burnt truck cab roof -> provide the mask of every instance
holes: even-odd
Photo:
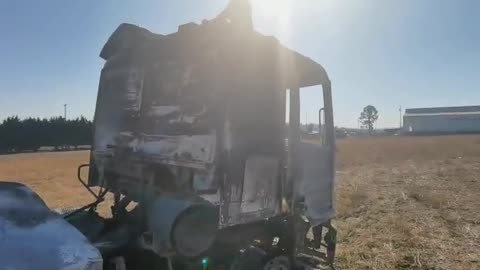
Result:
[[[201,24],[190,23],[179,27],[178,32],[167,35],[154,34],[145,29],[129,24],[122,24],[111,36],[99,55],[106,60],[101,76],[94,121],[94,141],[91,154],[89,186],[101,186],[115,192],[119,192],[137,201],[163,194],[178,194],[201,197],[220,207],[220,226],[242,223],[278,214],[280,210],[280,187],[286,162],[285,149],[286,130],[285,125],[286,89],[295,89],[316,85],[330,86],[330,81],[323,67],[310,59],[281,45],[274,37],[266,36],[254,31],[240,30],[228,22],[205,21]]]

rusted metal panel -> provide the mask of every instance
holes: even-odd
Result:
[[[251,156],[246,161],[242,196],[241,213],[248,213],[255,212],[261,209],[270,209],[274,210],[278,207],[277,196],[279,185],[278,180],[279,166],[280,164],[277,158],[262,156]]]

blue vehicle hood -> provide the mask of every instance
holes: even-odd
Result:
[[[100,252],[88,242],[85,236],[80,233],[77,229],[64,220],[61,216],[50,210],[37,194],[22,184],[10,182],[0,182],[0,270],[102,270],[102,258]]]

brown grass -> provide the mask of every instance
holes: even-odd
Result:
[[[338,153],[337,196],[337,223],[339,231],[338,269],[480,269],[480,151],[479,136],[446,136],[444,137],[395,137],[339,140]]]
[[[35,190],[47,203],[51,208],[70,207],[81,205],[87,202],[93,201],[93,196],[89,194],[77,180],[77,167],[82,164],[88,163],[89,155],[89,151],[76,151],[72,152],[36,153],[30,153],[7,155],[0,155],[0,179],[3,181],[15,181],[24,183]]]
[[[341,140],[338,144],[337,179],[337,226],[339,231],[338,242],[338,269],[480,269],[480,136],[444,136],[440,137],[395,137],[352,139]],[[75,206],[91,201],[91,197],[76,180],[76,166],[88,162],[88,151],[76,152],[25,154],[0,156],[0,179],[24,182],[38,192],[52,208]]]

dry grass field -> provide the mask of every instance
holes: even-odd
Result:
[[[337,159],[337,225],[339,232],[338,269],[480,269],[480,136],[441,136],[435,137],[397,137],[348,139],[339,141]],[[0,156],[0,179],[21,181],[38,192],[52,208],[77,206],[92,199],[76,180],[77,165],[88,162],[88,151],[70,152],[23,154]]]
[[[338,269],[480,269],[480,136],[448,136],[446,137],[394,137],[347,140],[339,143],[338,151],[337,204],[339,238]]]

